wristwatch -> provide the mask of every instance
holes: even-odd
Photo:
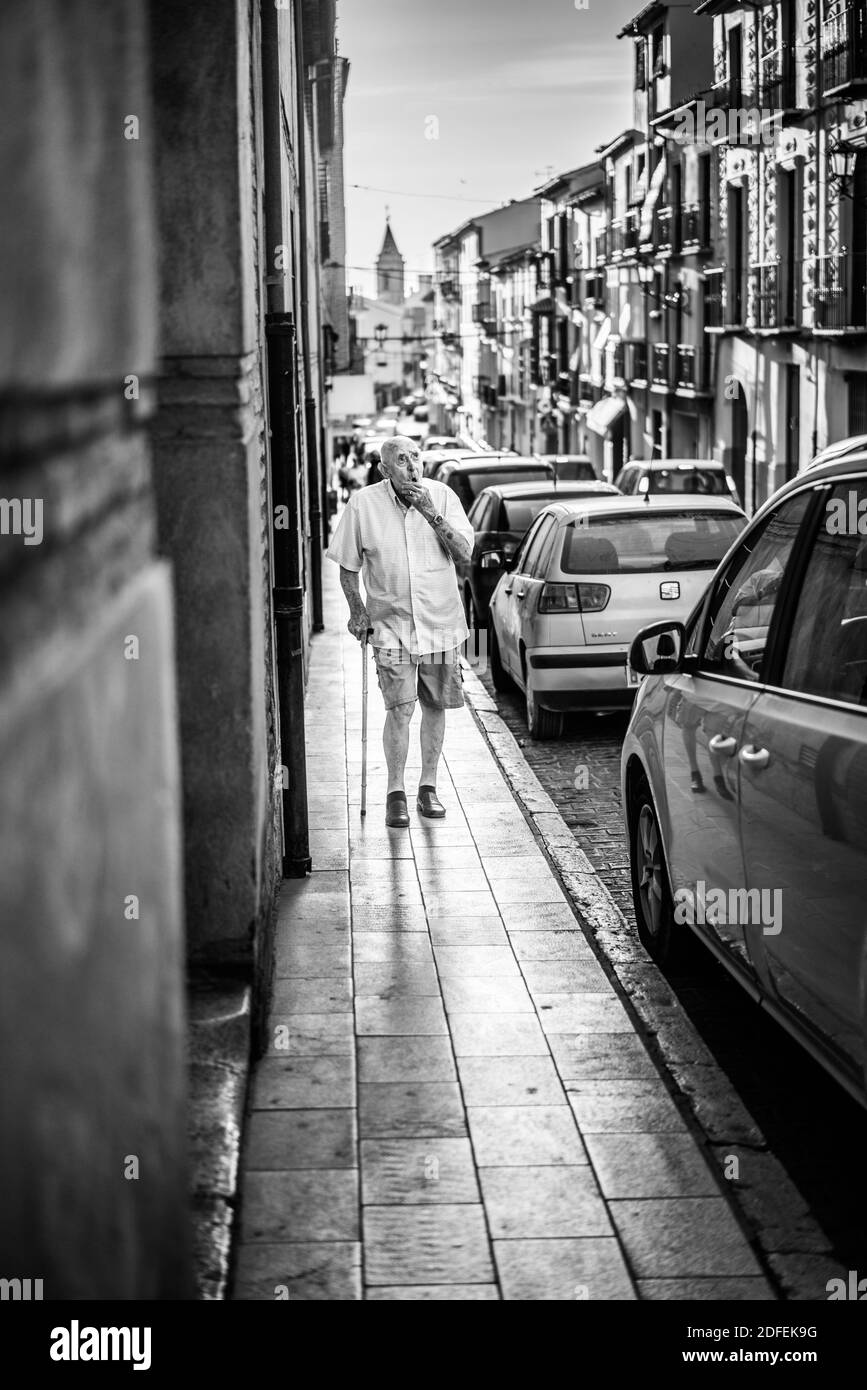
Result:
[[[443,515],[438,512],[431,521],[431,525],[435,527],[440,524],[444,522],[445,519]]]

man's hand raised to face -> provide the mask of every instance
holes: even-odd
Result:
[[[436,514],[436,507],[429,490],[420,483],[414,482],[406,482],[401,484],[399,494],[404,502],[409,506],[414,507],[430,522]]]

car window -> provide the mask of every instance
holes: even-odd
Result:
[[[708,615],[710,626],[700,660],[701,669],[743,680],[759,680],[772,618],[786,565],[810,502],[811,494],[805,491],[786,501],[771,514],[758,534],[753,532],[736,553],[716,583]]]
[[[454,472],[446,480],[446,485],[455,492],[465,510],[468,510],[474,500],[475,494],[471,488],[467,476],[458,472]]]
[[[526,573],[526,561],[530,548],[534,543],[539,531],[541,520],[536,520],[528,531],[516,552],[513,568],[515,572]]]
[[[786,689],[867,706],[867,479],[840,483],[828,496],[823,517],[815,536],[793,620],[781,683]]]
[[[476,531],[486,529],[483,518],[490,504],[490,498],[481,494],[475,501],[468,512],[468,519]]]
[[[701,569],[714,569],[736,539],[744,524],[744,518],[735,513],[710,511],[651,511],[607,517],[584,516],[564,528],[560,568],[568,574],[670,572]]]
[[[545,516],[535,533],[532,543],[528,549],[521,568],[521,572],[530,577],[536,576],[542,573],[540,562],[547,547],[547,543],[553,530],[556,529],[556,519],[551,516]]]
[[[651,493],[677,493],[719,495],[728,495],[729,491],[724,471],[720,469],[703,468],[689,469],[664,469],[654,468],[649,474]]]
[[[553,491],[550,494],[528,499],[504,499],[503,506],[505,514],[505,529],[523,534],[537,515],[558,498]]]

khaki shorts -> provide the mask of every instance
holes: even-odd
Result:
[[[416,695],[422,704],[435,709],[461,708],[464,704],[459,648],[423,656],[412,655],[402,648],[373,648],[378,679],[386,711],[404,703],[414,703]]]

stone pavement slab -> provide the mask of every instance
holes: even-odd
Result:
[[[360,817],[360,654],[348,634],[334,566],[325,565],[327,637],[312,641],[308,712],[312,874],[283,884],[275,936],[275,976],[267,1053],[255,1067],[249,1093],[235,1253],[234,1297],[398,1301],[757,1298],[773,1296],[711,1163],[663,1082],[636,1029],[634,1013],[598,958],[532,823],[515,797],[469,708],[450,712],[438,789],[447,819],[423,822],[412,795],[420,772],[416,719],[407,772],[411,825],[407,831],[385,828],[381,706],[375,681],[370,681],[368,815]],[[521,797],[551,837],[561,833],[553,807],[533,781],[510,763],[509,779],[523,776]],[[561,860],[589,902],[593,896],[590,866],[574,839]],[[499,734],[498,756],[516,758]]]

